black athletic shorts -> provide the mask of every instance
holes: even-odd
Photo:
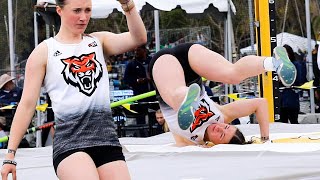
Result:
[[[84,152],[88,154],[93,160],[97,168],[107,163],[119,160],[121,160],[125,161],[125,158],[122,152],[122,147],[116,146],[95,146],[97,147],[92,147],[76,149],[68,151],[59,155],[54,159],[53,158],[53,163],[54,169],[57,175],[57,168],[61,161],[71,155],[77,152]]]
[[[157,93],[157,98],[160,99],[158,91],[154,83],[152,73],[153,66],[157,59],[163,55],[168,54],[173,56],[177,58],[177,59],[181,65],[184,71],[184,74],[187,87],[188,86],[194,83],[198,83],[201,88],[202,81],[201,77],[195,72],[192,69],[189,63],[188,57],[188,53],[190,48],[195,43],[183,43],[185,44],[180,44],[172,48],[163,49],[157,52],[152,58],[149,64],[149,66],[148,71],[152,80],[152,81]],[[163,73],[166,73],[164,69]]]

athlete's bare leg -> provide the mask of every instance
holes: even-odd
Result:
[[[177,111],[183,100],[188,89],[185,82],[184,72],[179,62],[174,56],[170,55],[162,55],[155,63],[152,70],[153,78],[159,92],[163,100],[171,107],[175,110]]]
[[[190,47],[188,56],[189,58],[189,62],[191,67],[195,72],[201,76],[213,81],[231,84],[237,84],[246,78],[258,75],[266,71],[263,66],[264,60],[267,57],[253,56],[246,56],[240,59],[234,64],[225,59],[224,57],[217,53],[208,49],[200,45],[196,44]]]
[[[93,161],[90,156],[86,153],[82,152],[77,152],[73,154],[72,154],[60,162],[57,169],[57,175],[60,180],[73,180],[77,179],[82,180],[88,179],[93,180],[99,180],[99,175],[95,165]]]
[[[212,51],[200,45],[195,44],[190,47],[189,54],[189,62],[191,67],[197,74],[210,80],[226,83],[236,84],[249,77],[257,75],[265,72],[263,65],[263,61],[266,57],[252,56],[247,56],[241,59],[233,65],[219,54]],[[178,60],[173,55],[162,55],[154,64],[152,72],[154,81],[161,96],[165,102],[175,110],[177,110],[181,104],[187,92],[187,89],[185,81],[184,72]]]
[[[120,161],[114,161],[103,165],[98,168],[98,172],[99,174],[100,180],[131,180],[128,168],[126,162],[124,161],[118,160]]]

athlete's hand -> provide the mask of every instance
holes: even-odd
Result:
[[[120,2],[122,8],[125,12],[129,12],[131,9],[135,7],[135,5],[133,1],[134,0],[116,0]]]
[[[131,0],[116,0],[118,1],[122,4],[126,4]]]
[[[205,144],[199,145],[197,146],[204,148],[210,148],[214,146],[215,144],[209,141],[206,141]]]
[[[1,169],[1,174],[2,180],[7,180],[8,178],[8,176],[11,172],[12,174],[12,176],[13,180],[14,180],[18,179],[16,177],[16,166],[12,164],[4,164]]]
[[[250,138],[252,139],[251,140],[253,144],[261,144],[268,143],[266,144],[271,143],[271,140],[270,139],[266,140],[262,140],[261,138],[254,136]]]

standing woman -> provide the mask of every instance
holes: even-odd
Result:
[[[84,33],[91,17],[92,5],[91,0],[56,0],[57,6],[56,10],[61,18],[61,26],[58,34],[54,37],[46,40],[37,46],[31,54],[27,62],[23,95],[14,118],[10,134],[10,140],[8,146],[8,152],[5,156],[1,172],[2,178],[6,180],[10,172],[16,180],[16,163],[14,159],[17,148],[33,116],[42,83],[52,101],[52,108],[57,118],[56,123],[56,128],[53,145],[53,164],[58,178],[62,180],[75,179],[93,180],[98,179],[130,179],[129,173],[115,129],[112,117],[110,105],[108,76],[104,56],[120,54],[133,49],[138,46],[146,43],[146,31],[143,23],[135,7],[133,0],[119,0],[126,15],[129,32],[118,34],[107,32],[95,32],[88,35]]]
[[[284,123],[288,123],[290,121],[291,124],[299,124],[298,120],[298,116],[300,111],[300,99],[299,101],[300,96],[298,91],[294,89],[290,88],[286,88],[282,90],[280,90],[280,100],[281,104],[280,109],[280,122]],[[289,60],[293,63],[297,70],[297,77],[293,84],[295,86],[300,86],[306,82],[307,82],[306,77],[305,71],[302,69],[306,69],[306,65],[300,60],[296,60],[295,54],[291,46],[290,46],[286,44],[283,47],[285,48],[288,54]]]

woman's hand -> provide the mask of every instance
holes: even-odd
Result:
[[[259,137],[261,138],[254,136],[253,137],[252,135],[251,140],[253,144],[258,144],[271,143],[272,142],[269,138],[268,136],[268,138],[264,137]]]
[[[135,5],[133,1],[134,0],[116,0],[119,1],[121,4],[122,9],[126,12],[128,12],[135,7]]]
[[[1,174],[2,180],[7,180],[8,178],[8,176],[11,172],[12,174],[12,176],[13,180],[14,180],[18,179],[16,177],[16,165],[12,164],[3,164],[3,165],[1,169]]]

